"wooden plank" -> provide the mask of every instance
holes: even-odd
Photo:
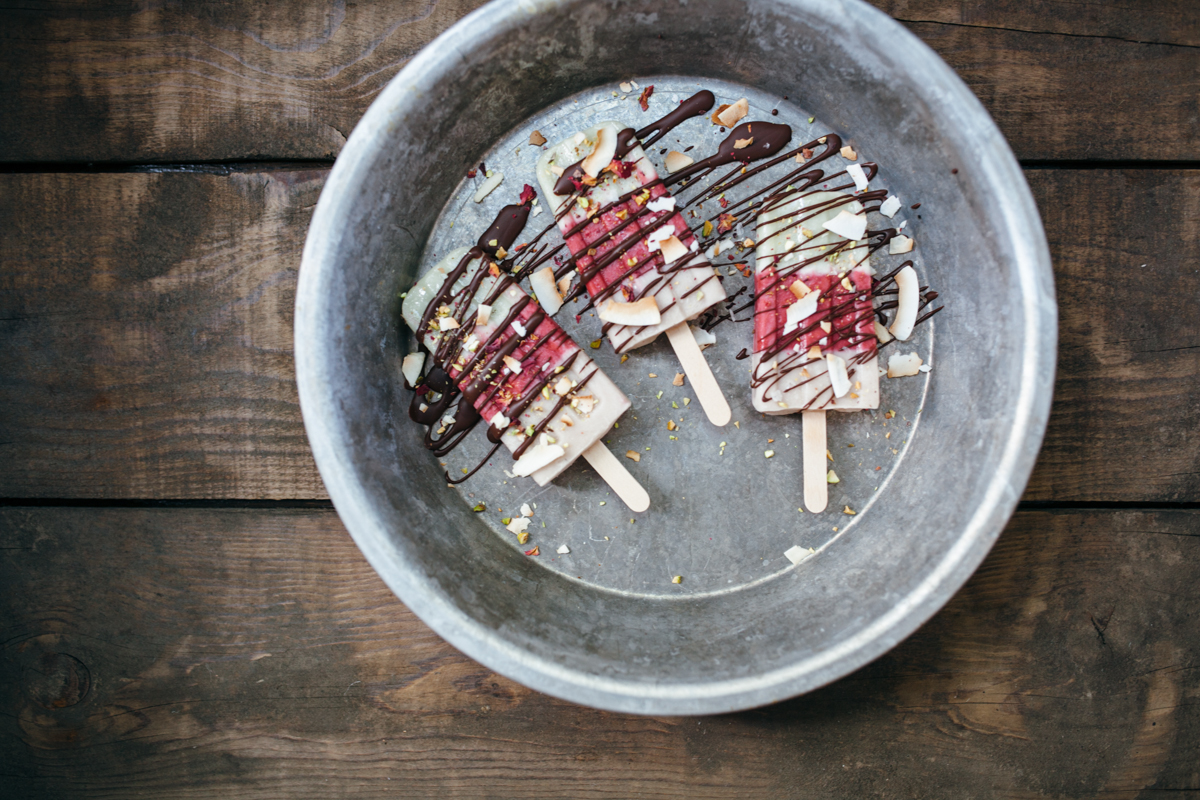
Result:
[[[836,684],[801,698],[753,712],[706,718],[646,718],[592,711],[532,692],[459,655],[388,594],[329,511],[237,511],[7,508],[0,511],[0,622],[0,752],[8,797],[214,797],[571,797],[716,798],[720,797],[1129,798],[1200,791],[1194,756],[1200,744],[1200,645],[1193,566],[1200,557],[1200,515],[1195,511],[1025,512],[1015,518],[979,571],[941,613],[893,652]]]
[[[305,230],[325,173],[280,171],[211,175],[184,174],[10,175],[0,181],[0,323],[0,497],[189,498],[317,498],[326,496],[307,447],[293,381],[291,338],[295,281]],[[1196,501],[1200,495],[1200,326],[1192,305],[1200,293],[1200,173],[1192,171],[1031,170],[1027,173],[1044,216],[1055,264],[1060,313],[1060,358],[1055,404],[1048,435],[1026,499],[1066,501]]]
[[[1,157],[7,161],[182,161],[254,158],[331,158],[339,151],[355,124],[387,81],[422,47],[465,14],[482,4],[482,0],[407,0],[353,3],[293,1],[272,3],[136,4],[132,3],[21,5],[0,10],[0,95],[7,105],[0,117]]]
[[[327,158],[335,155],[371,101],[409,58],[441,31],[481,3],[477,0],[406,0],[394,3],[278,3],[49,5],[0,8],[0,96],[6,100],[0,119],[0,159],[7,161],[188,161],[253,158]],[[954,67],[986,104],[1022,159],[1193,159],[1200,157],[1195,76],[1200,73],[1200,9],[1189,0],[1131,0],[1122,4],[987,2],[946,3],[935,0],[877,0],[877,5],[898,17]]]
[[[17,175],[0,178],[0,339],[0,496],[205,498],[210,497],[322,497],[324,490],[310,455],[299,412],[291,345],[295,286],[306,227],[326,171],[237,173],[232,175],[172,174]]]
[[[1200,16],[1194,3],[1184,0],[1153,2],[1149,0],[1126,0],[1122,2],[1082,3],[1077,0],[1046,0],[1033,4],[1019,0],[959,0],[953,3],[942,0],[868,0],[873,6],[906,23],[933,22],[954,25],[1093,38],[1107,38],[1136,43],[1200,47]]]
[[[1060,314],[1060,344],[1054,406],[1045,441],[1025,500],[1197,501],[1200,497],[1200,317],[1194,308],[1200,295],[1200,172],[1028,170],[1026,174],[1039,205],[1053,257]]]

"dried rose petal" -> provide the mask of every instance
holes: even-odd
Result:
[[[643,111],[647,111],[649,98],[652,96],[654,89],[654,85],[649,85],[644,88],[638,100],[640,106]]]
[[[723,213],[719,215],[718,222],[718,232],[723,233],[732,230],[736,222],[736,218],[733,214]]]
[[[525,184],[523,189],[519,197],[519,203],[524,204],[531,202],[536,196],[536,192],[531,185]]]
[[[612,168],[619,178],[627,178],[632,175],[636,167],[634,162],[616,160],[612,162]]]

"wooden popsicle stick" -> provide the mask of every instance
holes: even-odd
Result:
[[[698,399],[708,418],[714,425],[721,426],[728,424],[731,418],[731,409],[701,351],[687,322],[683,322],[666,330],[667,336],[680,362],[684,372],[690,380]]]
[[[647,492],[629,472],[616,456],[611,453],[602,441],[597,441],[581,454],[628,507],[635,512],[643,512],[649,508],[650,500]]]
[[[828,499],[828,490],[826,465],[827,451],[826,428],[826,411],[802,411],[803,463],[804,502],[810,512],[819,513],[826,509]]]

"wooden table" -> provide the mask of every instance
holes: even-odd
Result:
[[[413,53],[476,4],[470,0],[338,3],[233,1],[216,4],[12,4],[0,10],[0,718],[0,797],[469,797],[762,798],[1200,797],[1200,311],[1200,7],[1193,1],[876,0],[954,66],[989,108],[1025,166],[1050,239],[1062,319],[1055,405],[1041,457],[1018,512],[977,574],[940,614],[890,654],[828,688],[758,711],[708,718],[647,718],[594,711],[536,694],[456,653],[399,604],[361,557],[333,512],[308,450],[294,388],[291,340],[294,288],[307,223],[333,159],[366,106]]]

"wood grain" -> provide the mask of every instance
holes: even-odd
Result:
[[[283,3],[136,4],[127,2],[0,7],[0,160],[154,162],[270,158],[327,158],[335,155],[366,108],[386,83],[424,44],[479,4],[479,0],[413,0],[351,3],[290,1]],[[1022,159],[1194,159],[1200,156],[1200,110],[1196,77],[1200,72],[1200,8],[1188,0],[1105,3],[938,2],[934,0],[877,0],[877,5],[903,21],[954,67],[983,101]]]
[[[307,447],[294,387],[291,338],[295,280],[307,223],[323,179],[323,172],[266,171],[218,175],[187,174],[9,175],[0,182],[0,345],[0,497],[187,498],[320,498],[326,496]],[[1064,501],[1196,501],[1200,496],[1200,327],[1193,305],[1200,294],[1200,171],[1032,170],[1027,173],[1045,219],[1055,265],[1060,314],[1059,375],[1050,427],[1026,499]]]
[[[1200,515],[1189,511],[1020,513],[975,576],[941,613],[893,652],[836,684],[801,698],[753,712],[706,718],[645,718],[593,711],[539,695],[465,658],[435,636],[399,603],[366,565],[330,510],[297,512],[14,508],[0,510],[0,642],[0,751],[9,797],[290,797],[520,797],[524,798],[1147,797],[1200,791],[1195,758],[1200,739],[1195,563],[1200,556]]]
[[[1053,411],[1045,440],[1025,500],[1195,501],[1200,498],[1200,318],[1195,307],[1200,294],[1200,172],[1028,170],[1026,174],[1038,203],[1053,256],[1060,315],[1059,358]]]
[[[1135,43],[1200,47],[1200,15],[1195,4],[1186,0],[1168,0],[1164,3],[1145,0],[1122,0],[1118,2],[1081,2],[1077,0],[1044,0],[1035,4],[1018,0],[959,0],[955,3],[944,0],[868,0],[873,6],[906,23],[933,22],[954,25],[1090,38],[1106,38]]]
[[[226,174],[17,175],[0,178],[0,368],[0,470],[0,496],[201,498],[212,497],[320,497],[325,493],[311,458],[299,414],[291,346],[295,286],[306,226],[327,172],[265,172]]]

